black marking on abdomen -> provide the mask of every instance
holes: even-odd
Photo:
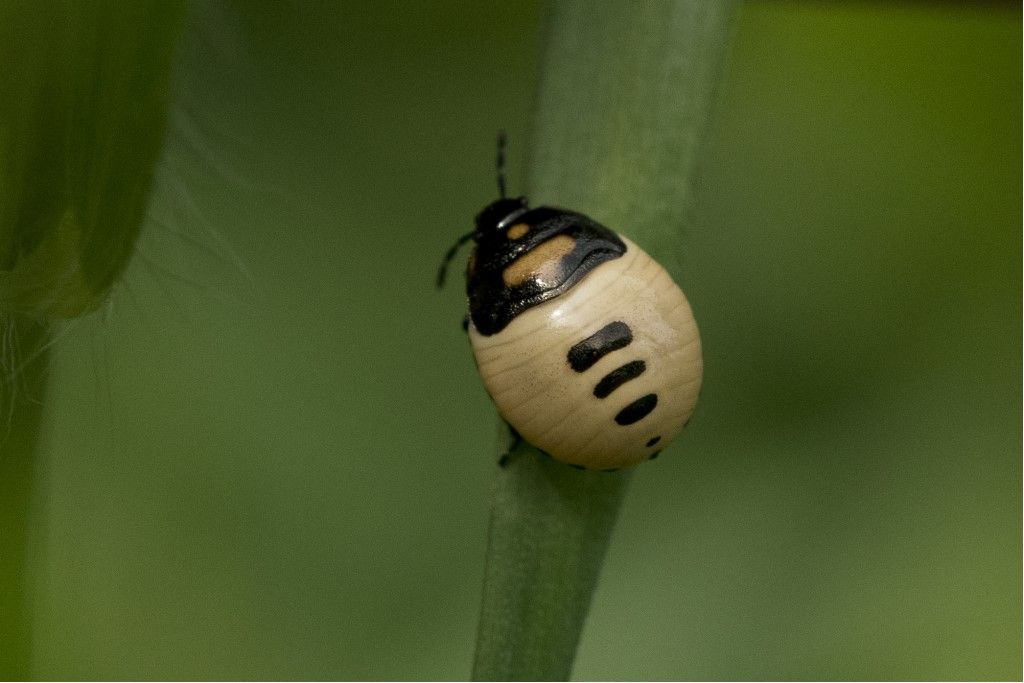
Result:
[[[642,360],[635,360],[620,367],[606,375],[596,386],[593,393],[598,398],[605,398],[621,385],[641,375],[646,370],[646,363]]]
[[[661,440],[661,436],[655,436],[646,443],[646,447],[651,447],[655,445]]]
[[[583,372],[591,367],[606,354],[629,345],[632,340],[632,334],[629,326],[619,320],[608,324],[589,337],[573,346],[568,353],[568,361],[573,370],[577,372]]]
[[[660,455],[661,451],[656,451],[650,455],[648,459],[651,460],[655,459]]]
[[[619,425],[626,426],[637,422],[647,416],[657,405],[658,399],[656,394],[648,394],[631,403],[624,408],[616,415],[615,420]]]

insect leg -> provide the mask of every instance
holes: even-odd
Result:
[[[507,467],[513,452],[520,444],[523,440],[517,431],[510,425],[506,422],[509,432],[509,436],[508,445],[505,453],[499,458],[498,463],[499,467],[503,468]]]

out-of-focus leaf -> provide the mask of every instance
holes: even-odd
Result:
[[[36,317],[72,317],[96,308],[126,265],[142,223],[156,162],[163,142],[171,80],[171,62],[184,11],[182,0],[118,3],[110,1],[43,0],[0,4],[0,310]]]

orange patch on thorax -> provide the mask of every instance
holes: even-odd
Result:
[[[576,239],[566,235],[558,235],[542,243],[514,261],[505,268],[502,274],[504,284],[509,287],[519,286],[530,280],[537,280],[541,286],[548,286],[556,284],[554,280],[558,274],[561,259],[572,251],[576,244]]]

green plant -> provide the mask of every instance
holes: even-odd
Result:
[[[553,203],[581,211],[630,236],[678,276],[686,224],[686,200],[711,101],[735,15],[735,2],[715,0],[653,0],[642,3],[586,3],[579,0],[558,0],[550,13],[541,87],[530,151],[528,194],[535,204]],[[569,678],[575,651],[629,474],[579,472],[544,458],[528,444],[520,443],[511,451],[508,466],[499,472],[492,509],[482,609],[472,677],[479,680],[548,680]]]
[[[154,169],[163,143],[175,40],[184,16],[184,2],[49,1],[0,3],[0,337],[3,341],[0,363],[0,557],[0,678],[27,678],[29,671],[29,552],[38,455],[47,376],[48,348],[55,323],[86,314],[101,306],[129,260],[146,210]]]

